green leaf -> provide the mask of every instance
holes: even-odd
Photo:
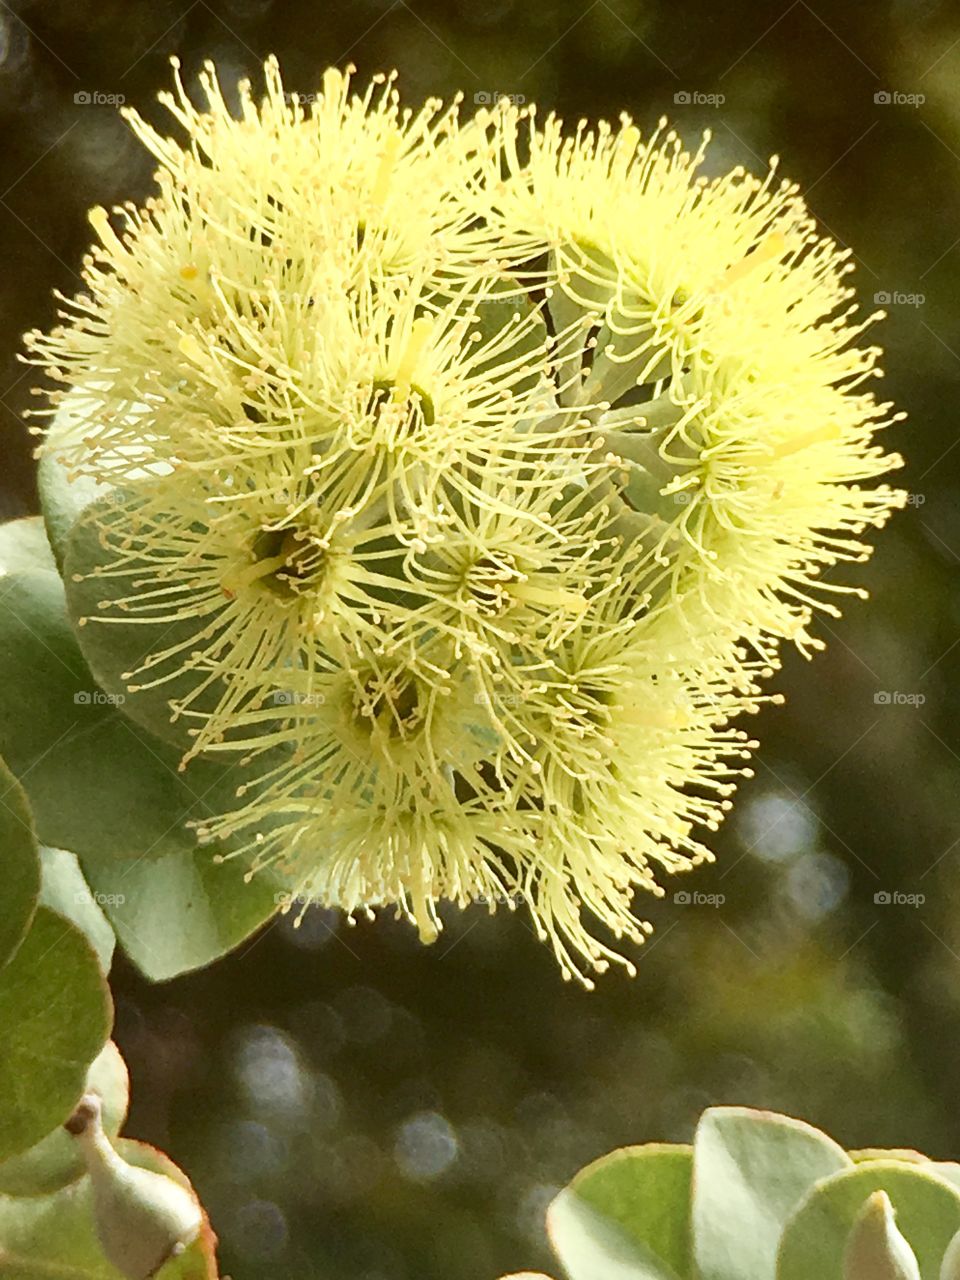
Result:
[[[953,1238],[944,1255],[941,1266],[939,1280],[960,1280],[960,1231]]]
[[[211,619],[172,621],[123,621],[123,615],[109,603],[130,596],[138,562],[127,556],[121,577],[104,572],[116,562],[113,548],[101,542],[100,515],[114,510],[119,495],[114,494],[95,503],[73,527],[66,544],[64,574],[69,615],[73,621],[83,655],[98,683],[121,703],[125,714],[158,738],[184,750],[192,745],[188,720],[171,718],[170,700],[190,694],[199,677],[187,671],[151,688],[130,689],[160,674],[160,669],[145,676],[137,672],[146,657],[178,645],[188,645],[191,650],[203,648],[211,643],[200,635]],[[221,685],[210,685],[196,709],[213,709],[222,691]],[[148,579],[156,569],[143,561],[143,576]]]
[[[0,580],[5,607],[0,610],[0,747],[7,748],[11,770],[24,779],[41,839],[47,845],[76,852],[86,877],[131,958],[147,976],[159,981],[207,964],[241,942],[276,912],[280,879],[260,874],[248,885],[242,881],[247,866],[239,859],[215,866],[213,849],[200,849],[187,821],[232,807],[238,770],[197,760],[182,774],[177,769],[179,754],[127,720],[116,706],[102,700],[81,656],[65,613],[62,587],[53,574],[33,572]]]
[[[248,884],[244,882],[246,865],[237,859],[216,864],[209,849],[189,854],[172,855],[156,861],[144,860],[127,864],[109,861],[83,860],[87,880],[97,894],[126,954],[149,980],[160,982],[204,966],[236,947],[277,913],[283,894],[290,887],[268,871],[257,873]]]
[[[539,383],[540,356],[548,339],[548,332],[541,308],[535,306],[521,284],[515,278],[505,277],[500,284],[478,303],[473,331],[479,334],[479,340],[476,344],[477,354],[485,351],[487,346],[510,334],[504,350],[493,347],[485,359],[478,359],[477,371],[495,367],[506,361],[513,362],[525,357],[538,357],[530,362],[530,375],[517,381],[517,391],[533,391]]]
[[[112,1005],[109,990],[92,947],[79,928],[45,906],[38,907],[29,931],[13,958],[0,972],[0,1028],[4,1029],[0,1052],[0,1096],[5,1101],[0,1111],[0,1160],[27,1150],[65,1120],[82,1091],[89,1067],[107,1041],[112,1021]]]
[[[62,565],[67,535],[85,506],[110,490],[87,476],[72,477],[57,452],[58,443],[81,437],[85,429],[85,404],[82,393],[74,392],[67,396],[61,405],[49,429],[46,447],[41,455],[38,470],[38,484],[44,523],[57,565]]]
[[[547,1225],[553,1247],[571,1280],[683,1280],[690,1275],[690,1204],[692,1153],[689,1147],[657,1144],[619,1150],[586,1167],[549,1207]]]
[[[0,883],[3,889],[0,904],[0,966],[6,963],[20,945],[28,932],[37,905],[41,881],[40,857],[31,815],[24,791],[4,762],[0,759]]]
[[[960,1191],[923,1165],[881,1160],[854,1166],[817,1184],[800,1204],[784,1228],[776,1264],[776,1280],[808,1280],[812,1277],[841,1276],[845,1244],[866,1200],[876,1191],[886,1191],[896,1214],[897,1225],[916,1256],[922,1280],[938,1280],[940,1264],[949,1243],[960,1227]]]
[[[28,1150],[0,1164],[0,1196],[33,1196],[50,1194],[85,1174],[84,1162],[73,1138],[58,1124],[57,1128]],[[103,1101],[103,1127],[112,1139],[116,1136],[126,1117],[129,1098],[129,1079],[125,1063],[114,1043],[109,1041],[91,1065],[81,1091],[70,1104],[71,1111],[82,1094],[95,1091]]]
[[[72,852],[44,847],[41,851],[43,877],[40,900],[45,905],[55,910],[80,927],[92,944],[105,973],[109,973],[115,944],[114,932],[84,877],[76,856]]]
[[[69,849],[81,856],[129,858],[156,857],[196,850],[196,839],[187,822],[232,807],[238,769],[197,760],[184,772],[179,771],[180,753],[151,737],[125,717],[115,700],[100,691],[83,659],[66,614],[62,584],[51,573],[15,573],[0,584],[0,748],[12,772],[24,782],[40,840],[48,846]]]
[[[57,567],[52,555],[42,519],[38,517],[26,517],[0,524],[0,576],[23,569],[38,569],[56,572]]]
[[[960,1163],[945,1161],[935,1161],[913,1149],[866,1149],[850,1151],[849,1156],[857,1164],[880,1160],[893,1160],[903,1163],[916,1164],[952,1183],[960,1190]]]
[[[841,1147],[814,1127],[781,1115],[735,1107],[705,1110],[697,1129],[694,1145],[693,1240],[695,1266],[702,1280],[771,1280],[781,1229],[804,1195],[817,1182],[852,1164]]]
[[[122,1273],[105,1260],[96,1236],[89,1177],[84,1176],[52,1195],[21,1199],[0,1196],[0,1280],[30,1280],[35,1277],[47,1280],[123,1280]],[[163,1265],[154,1280],[216,1280],[215,1239],[207,1224],[201,1234],[182,1256]],[[166,1157],[144,1144],[122,1140],[115,1145],[127,1162],[167,1175],[193,1191],[186,1177]]]

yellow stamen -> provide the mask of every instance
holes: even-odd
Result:
[[[728,289],[737,283],[760,266],[782,256],[787,247],[787,241],[783,233],[773,232],[766,237],[753,252],[746,255],[738,262],[729,267],[720,277],[715,287],[719,290]]]
[[[406,400],[409,395],[417,363],[433,329],[433,323],[429,318],[421,317],[413,322],[406,345],[399,360],[394,380],[394,401],[399,402]]]
[[[576,614],[582,614],[587,610],[589,602],[583,594],[567,590],[547,588],[527,583],[514,583],[505,584],[504,590],[515,599],[531,603],[557,607]]]
[[[371,203],[379,208],[384,204],[389,190],[391,180],[402,145],[402,139],[400,133],[392,133],[388,138],[380,161],[371,196]]]
[[[804,432],[774,447],[772,452],[774,458],[783,458],[791,455],[814,444],[831,442],[841,439],[843,435],[841,427],[836,424],[828,424]]]

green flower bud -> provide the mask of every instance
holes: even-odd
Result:
[[[100,1096],[91,1093],[84,1096],[65,1128],[78,1139],[91,1183],[97,1236],[106,1258],[129,1280],[150,1280],[169,1259],[182,1253],[197,1237],[202,1225],[202,1212],[198,1201],[188,1190],[164,1175],[130,1165],[117,1153],[103,1129]]]
[[[920,1280],[920,1272],[916,1258],[908,1242],[896,1227],[894,1209],[885,1191],[875,1191],[865,1202],[848,1236],[844,1254],[843,1280]]]

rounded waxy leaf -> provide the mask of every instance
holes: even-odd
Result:
[[[215,864],[211,850],[203,850],[125,864],[111,860],[83,860],[87,880],[111,923],[124,952],[150,981],[163,981],[204,966],[233,949],[277,913],[289,892],[289,885],[282,889],[278,878],[266,871],[245,882],[245,864],[237,859]]]
[[[939,1280],[960,1280],[960,1231],[953,1238],[944,1255],[941,1267]]]
[[[102,693],[87,667],[66,614],[62,583],[51,573],[16,573],[0,583],[4,607],[0,612],[0,749],[14,775],[22,779],[33,811],[38,835],[44,844],[99,858],[159,858],[171,853],[194,852],[198,843],[188,823],[232,804],[239,769],[195,760],[185,772],[179,771],[180,752],[150,737],[124,715],[120,698]]]
[[[29,806],[23,790],[4,762],[0,759],[0,883],[3,887],[0,899],[0,967],[12,956],[28,932],[37,905],[41,883],[41,867],[38,847]]]
[[[0,1112],[0,1160],[29,1149],[65,1120],[83,1089],[90,1065],[101,1051],[109,1035],[112,1019],[112,1004],[107,984],[91,945],[79,928],[45,906],[38,907],[29,931],[13,957],[0,972],[0,1096],[5,1100]]]
[[[814,1184],[852,1165],[848,1157],[836,1143],[812,1126],[784,1116],[737,1107],[708,1108],[700,1120],[694,1141],[693,1244],[696,1268],[701,1280],[771,1280],[782,1226]]]
[[[949,1161],[936,1161],[913,1149],[896,1148],[892,1149],[871,1149],[852,1150],[848,1153],[853,1161],[858,1164],[881,1160],[893,1160],[922,1166],[929,1172],[933,1173],[960,1188],[960,1163]]]
[[[59,1125],[32,1148],[0,1164],[0,1197],[49,1195],[82,1176],[86,1170],[83,1160],[72,1137]],[[111,1137],[116,1136],[126,1117],[129,1098],[129,1079],[126,1065],[115,1044],[109,1040],[89,1069],[82,1093],[95,1093],[101,1097],[104,1128]]]
[[[549,1207],[547,1223],[552,1246],[571,1280],[681,1280],[690,1275],[690,1205],[692,1154],[690,1147],[660,1144],[621,1149],[587,1166]]]
[[[216,866],[213,848],[201,848],[189,823],[231,806],[240,769],[198,760],[179,772],[180,752],[150,737],[125,717],[120,706],[100,691],[87,668],[66,615],[62,585],[53,573],[16,573],[0,585],[8,607],[0,611],[0,750],[6,750],[12,773],[24,779],[40,838],[48,846],[72,850],[79,858],[95,903],[101,906],[131,958],[150,979],[163,980],[211,962],[241,942],[278,911],[280,882],[267,874],[244,883],[246,865],[239,859]],[[93,915],[85,912],[85,927],[93,927]]]
[[[85,428],[85,404],[82,393],[74,392],[67,396],[59,408],[49,430],[46,447],[41,455],[38,470],[38,485],[46,532],[57,564],[62,565],[67,536],[74,523],[86,506],[109,491],[107,487],[86,476],[73,476],[63,463],[57,451],[58,442],[82,435]]]
[[[52,554],[42,519],[38,517],[25,517],[0,524],[0,581],[5,576],[16,571],[35,569],[57,572],[57,567]]]
[[[805,1198],[784,1227],[777,1258],[776,1280],[808,1280],[812,1276],[842,1276],[848,1239],[869,1197],[878,1190],[886,1193],[895,1213],[897,1227],[915,1255],[921,1280],[938,1280],[941,1262],[950,1242],[960,1228],[960,1190],[921,1165],[879,1159],[841,1172],[818,1183]]]
[[[185,750],[192,745],[189,720],[173,718],[170,700],[189,695],[201,677],[188,670],[152,686],[151,682],[160,672],[140,669],[146,658],[152,661],[159,652],[171,650],[190,652],[201,650],[211,642],[200,634],[211,620],[207,615],[201,621],[191,618],[174,620],[165,615],[160,621],[125,619],[117,603],[136,595],[136,564],[126,557],[123,574],[110,574],[116,552],[103,542],[99,520],[113,510],[119,494],[94,503],[71,529],[65,548],[64,577],[68,609],[85,659],[99,685],[122,704],[125,714],[159,739]],[[198,707],[214,707],[221,684],[209,687]],[[144,562],[142,572],[146,580],[151,578],[151,567]]]
[[[94,948],[104,972],[109,974],[116,940],[114,932],[95,896],[85,879],[76,856],[68,851],[43,847],[41,851],[43,875],[40,902],[58,912],[81,928]]]

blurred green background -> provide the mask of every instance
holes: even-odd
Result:
[[[429,94],[520,95],[575,119],[629,111],[646,128],[666,112],[689,140],[712,128],[711,170],[741,163],[758,170],[778,151],[826,230],[856,249],[862,302],[888,295],[886,392],[911,414],[891,443],[906,452],[911,503],[882,538],[882,553],[861,575],[873,598],[820,629],[830,649],[812,665],[791,656],[777,682],[789,702],[761,716],[757,768],[717,846],[718,864],[676,886],[706,899],[638,904],[658,926],[633,982],[612,974],[594,995],[562,985],[553,961],[520,917],[451,914],[440,943],[422,950],[408,928],[387,920],[354,928],[316,911],[298,932],[281,922],[209,971],[152,989],[121,961],[115,972],[119,1043],[133,1070],[134,1106],[127,1132],[164,1146],[193,1176],[221,1235],[223,1267],[237,1280],[285,1277],[363,1280],[486,1280],[512,1268],[550,1265],[541,1226],[545,1203],[578,1166],[618,1144],[686,1138],[705,1104],[742,1102],[803,1115],[849,1145],[913,1145],[941,1157],[960,1155],[956,1070],[960,1046],[960,449],[956,449],[960,352],[960,11],[946,0],[760,4],[610,0],[523,3],[519,0],[339,0],[326,4],[248,0],[23,0],[0,4],[0,222],[5,248],[0,287],[0,403],[6,419],[3,516],[37,510],[29,442],[22,424],[32,375],[15,361],[21,331],[51,322],[53,287],[72,292],[87,237],[86,207],[147,193],[151,169],[110,103],[119,97],[161,120],[153,95],[169,81],[168,55],[179,54],[189,80],[208,55],[229,84],[276,51],[289,89],[312,92],[325,65],[354,60],[362,75],[396,65],[409,103]]]

